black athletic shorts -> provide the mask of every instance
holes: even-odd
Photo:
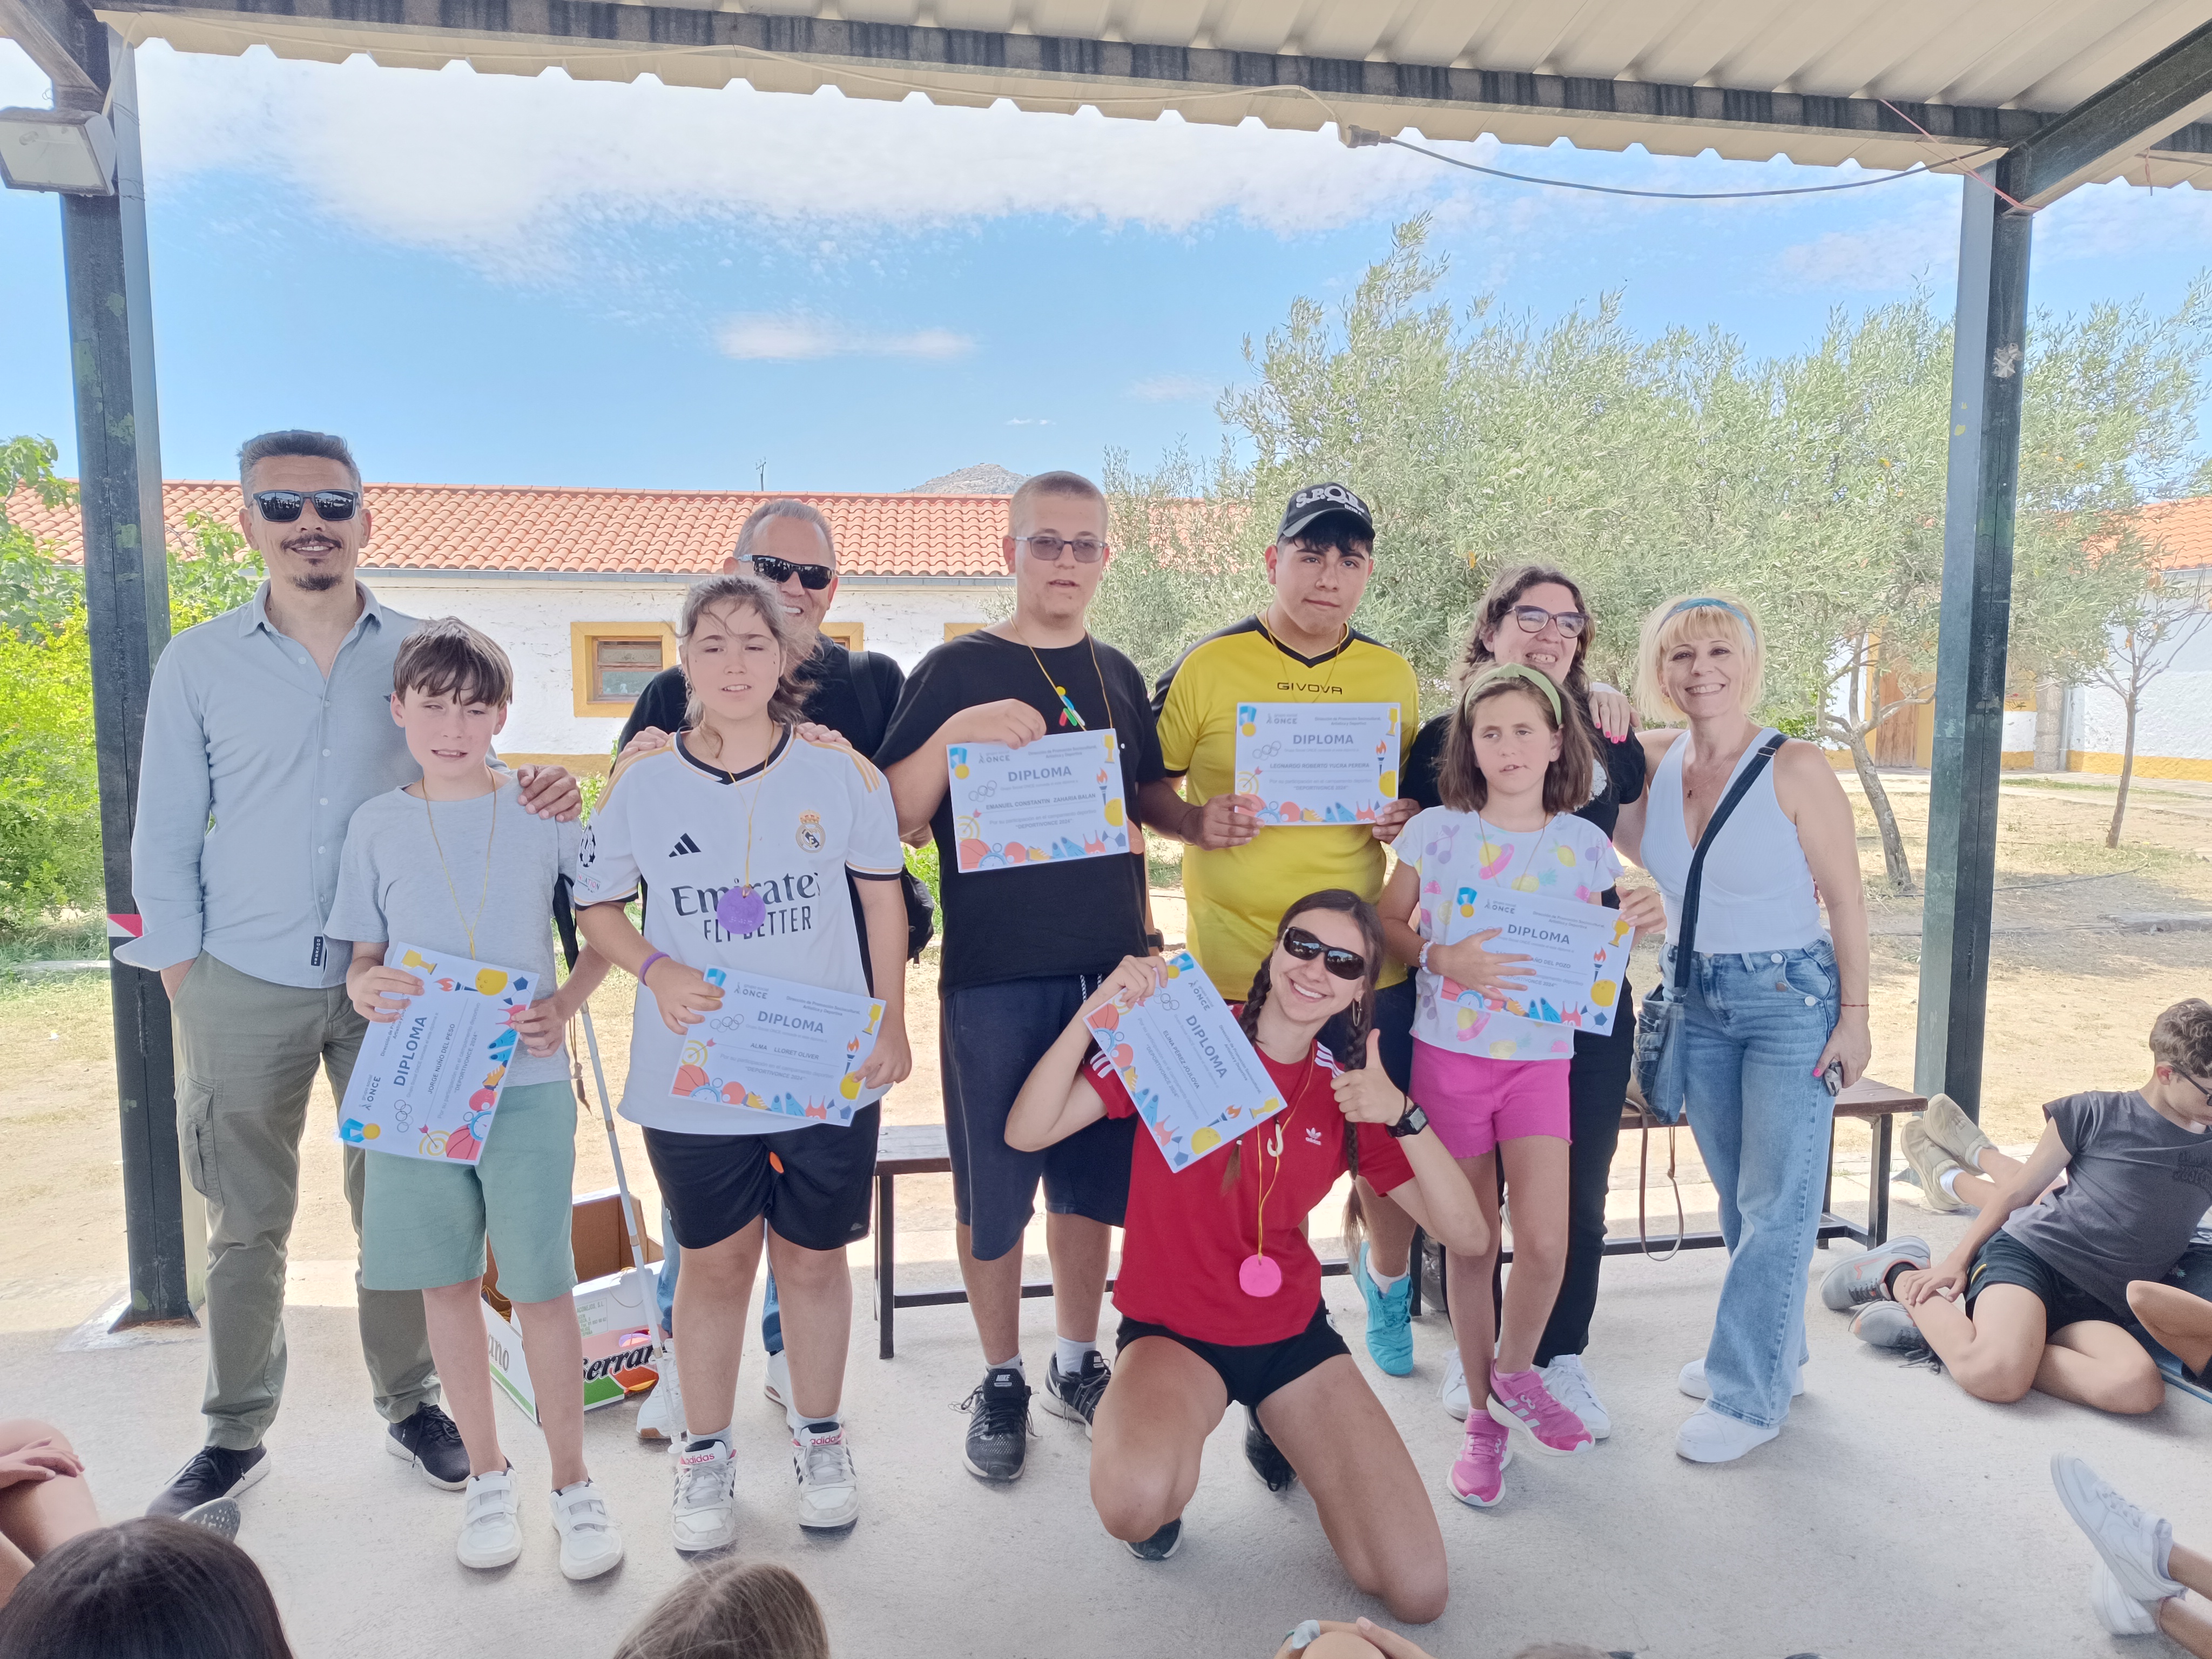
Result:
[[[1305,1329],[1293,1337],[1269,1344],[1236,1346],[1211,1343],[1182,1334],[1167,1327],[1124,1317],[1120,1323],[1116,1348],[1117,1354],[1141,1337],[1164,1337],[1188,1349],[1217,1370],[1232,1401],[1253,1407],[1335,1356],[1349,1354],[1348,1347],[1333,1325],[1325,1304],[1319,1304]]]
[[[2142,1341],[2148,1334],[2128,1310],[2115,1310],[2044,1261],[2032,1249],[2009,1234],[2000,1231],[1984,1245],[1970,1273],[1963,1303],[1970,1316],[1979,1294],[1991,1285],[2008,1284],[2027,1289],[2045,1304],[2047,1335],[2075,1322],[2095,1320],[2116,1325]]]
[[[685,1250],[705,1249],[734,1235],[763,1215],[778,1235],[803,1248],[827,1252],[867,1236],[872,1180],[879,1136],[880,1103],[857,1110],[849,1127],[824,1124],[769,1133],[724,1136],[700,1135],[644,1128],[644,1139],[678,1244]]]

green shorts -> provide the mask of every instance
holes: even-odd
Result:
[[[460,1284],[485,1272],[487,1227],[498,1260],[500,1291],[514,1303],[548,1301],[572,1291],[576,1282],[570,1232],[577,1103],[569,1082],[556,1081],[505,1089],[479,1160],[475,1165],[368,1152],[362,1220],[361,1259],[364,1288],[379,1291],[425,1290]]]

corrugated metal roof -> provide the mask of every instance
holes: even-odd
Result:
[[[520,574],[701,575],[719,568],[750,511],[775,495],[760,493],[371,483],[365,487],[374,532],[361,561],[366,568]],[[1005,575],[1000,548],[1007,507],[1006,497],[808,493],[796,497],[819,507],[832,526],[842,574],[857,576],[931,578]],[[185,514],[195,512],[234,523],[240,498],[236,481],[172,481],[164,486],[164,513],[172,544],[190,544]],[[47,508],[26,489],[8,502],[9,516],[71,563],[82,561],[82,522],[76,507]]]
[[[580,78],[630,80],[648,72],[674,84],[718,87],[740,78],[763,90],[806,92],[833,83],[852,96],[897,99],[919,90],[938,101],[975,106],[1009,97],[1027,108],[1152,118],[1173,107],[1192,120],[1314,129],[1338,117],[1390,133],[1416,126],[1427,136],[1617,149],[1638,143],[1652,151],[1894,167],[1984,155],[2033,127],[2034,115],[2063,112],[2212,18],[2212,0],[840,0],[758,8],[536,0],[201,0],[100,9],[133,41],[161,37],[181,49],[233,54],[259,43],[283,56],[333,61],[363,50],[385,65],[430,68],[464,58],[481,71],[532,75],[556,65]],[[2177,182],[2212,164],[2193,144],[2158,164],[2155,182]],[[1940,137],[1923,140],[1875,101],[1885,100]],[[2144,177],[2134,163],[2105,175]]]

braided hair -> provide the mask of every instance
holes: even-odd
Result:
[[[1376,982],[1387,953],[1379,920],[1372,904],[1346,889],[1328,889],[1311,893],[1291,904],[1279,920],[1273,944],[1256,972],[1239,1015],[1239,1026],[1257,1049],[1259,1018],[1273,991],[1271,966],[1274,946],[1299,916],[1316,911],[1328,911],[1349,916],[1361,933],[1367,969],[1360,994],[1349,1007],[1331,1018],[1320,1034],[1343,1070],[1360,1069],[1365,1066],[1367,1034],[1372,1025]],[[1241,1173],[1241,1141],[1231,1145],[1222,1182],[1224,1192],[1235,1185]],[[1356,1177],[1358,1167],[1356,1127],[1348,1119],[1344,1124],[1344,1147],[1348,1167]]]

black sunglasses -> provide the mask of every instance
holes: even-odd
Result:
[[[1090,538],[1064,538],[1054,534],[1041,534],[1012,538],[1018,543],[1027,544],[1033,556],[1048,562],[1057,562],[1063,550],[1073,554],[1078,563],[1096,563],[1103,554],[1110,550],[1105,544]]]
[[[1306,962],[1321,959],[1327,972],[1342,981],[1363,980],[1367,971],[1367,960],[1362,954],[1340,947],[1330,946],[1302,927],[1291,927],[1285,929],[1280,939],[1281,947],[1297,960]]]
[[[832,568],[818,564],[798,563],[769,556],[749,555],[745,560],[757,574],[772,585],[780,585],[795,574],[805,591],[820,592],[829,586],[836,574]]]
[[[306,504],[311,501],[319,519],[333,523],[351,520],[361,503],[358,490],[329,489],[309,492],[276,489],[256,492],[252,498],[258,512],[268,522],[289,523],[299,520]]]

